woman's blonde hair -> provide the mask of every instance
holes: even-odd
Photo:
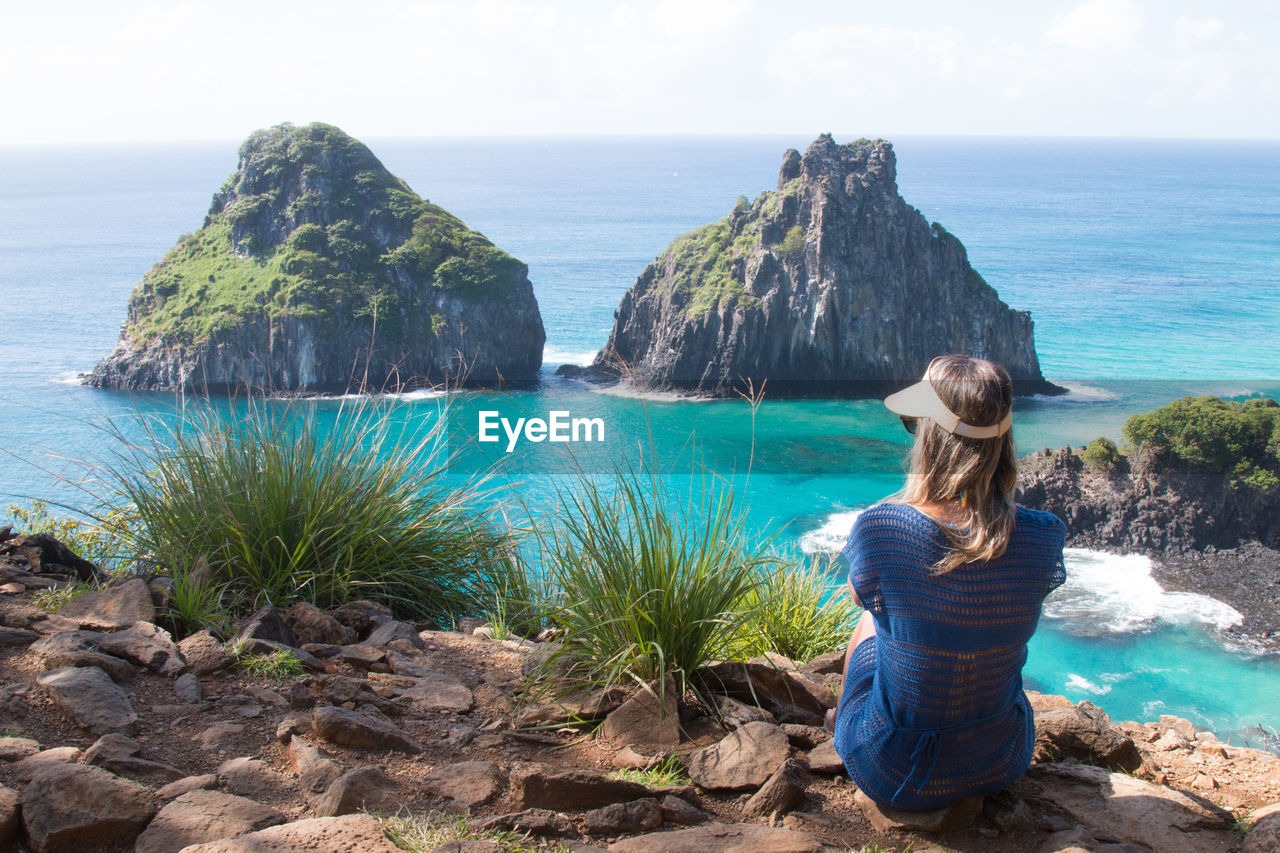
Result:
[[[949,433],[929,418],[918,418],[909,458],[907,481],[902,489],[885,499],[889,502],[918,505],[964,495],[962,529],[939,525],[952,546],[933,568],[940,574],[967,562],[993,559],[1005,553],[1016,519],[1015,495],[1017,471],[1012,429],[994,438],[972,438]],[[946,406],[964,422],[977,426],[995,425],[1012,409],[1012,381],[1007,371],[997,363],[962,355],[950,355],[937,358],[931,385]]]

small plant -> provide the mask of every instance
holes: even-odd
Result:
[[[88,584],[77,582],[72,582],[65,585],[36,590],[32,594],[32,599],[36,606],[47,612],[55,612],[91,589]]]
[[[689,779],[686,769],[675,755],[670,755],[652,768],[640,770],[634,769],[617,770],[610,774],[612,778],[639,783],[651,787],[656,787],[689,784]]]
[[[1086,446],[1083,453],[1083,461],[1092,468],[1103,472],[1108,471],[1119,457],[1119,451],[1115,442],[1105,437],[1098,437]]]
[[[291,650],[281,649],[268,653],[242,654],[242,646],[238,645],[230,650],[236,656],[238,665],[245,673],[256,677],[279,681],[300,677],[305,673],[301,659]]]
[[[416,816],[403,812],[396,815],[379,817],[385,836],[394,846],[409,853],[427,853],[453,841],[492,842],[513,853],[567,853],[568,848],[558,843],[534,840],[512,832],[481,830],[471,826],[466,817],[433,812],[423,816]]]
[[[209,613],[215,588],[246,608],[264,600],[283,605],[302,599],[323,608],[361,598],[379,601],[406,615],[440,619],[451,613],[480,613],[498,589],[511,547],[507,533],[491,522],[484,504],[489,494],[475,477],[453,485],[443,479],[454,458],[448,455],[443,411],[423,435],[407,438],[391,434],[391,417],[374,402],[344,406],[335,413],[311,406],[301,412],[262,401],[242,415],[221,414],[211,404],[173,420],[144,420],[145,441],[132,442],[118,425],[116,460],[99,472],[114,491],[113,527],[138,562],[177,576],[201,559],[207,563],[209,584],[189,591],[190,604],[181,618],[194,625]]]
[[[832,575],[820,556],[814,556],[803,569],[790,564],[779,566],[745,594],[739,605],[743,615],[734,644],[735,658],[747,659],[771,652],[802,662],[846,646],[862,610],[847,593],[844,587],[832,585]]]
[[[1234,823],[1232,829],[1234,835],[1239,839],[1243,840],[1253,828],[1257,821],[1252,817],[1253,809],[1244,809],[1237,813],[1234,818]]]
[[[571,490],[559,493],[557,518],[539,538],[542,565],[548,566],[556,586],[567,597],[551,616],[565,634],[559,650],[546,658],[544,671],[564,673],[557,681],[568,688],[574,680],[607,686],[619,683],[649,684],[671,673],[682,695],[689,687],[689,675],[707,660],[725,654],[731,638],[740,634],[738,603],[762,574],[778,562],[766,542],[752,541],[728,487],[713,479],[690,485],[686,498],[675,494],[652,466],[641,472],[619,468],[602,481],[580,473]]]
[[[215,586],[210,579],[202,561],[198,561],[196,568],[190,571],[182,571],[175,573],[168,606],[168,616],[178,638],[185,637],[207,628],[216,634],[226,635],[230,626],[231,616],[221,603],[225,586]]]
[[[64,544],[75,554],[101,567],[113,564],[115,555],[110,536],[102,527],[63,516],[56,516],[50,511],[48,503],[43,500],[35,500],[28,506],[9,503],[8,513],[17,531],[22,533],[50,535]]]

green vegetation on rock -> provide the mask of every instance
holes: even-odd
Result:
[[[1280,404],[1269,398],[1254,398],[1239,402],[1206,395],[1184,397],[1154,411],[1132,416],[1123,425],[1123,435],[1136,448],[1150,448],[1166,451],[1179,460],[1230,475],[1233,486],[1266,490],[1280,486]]]
[[[1083,461],[1094,469],[1104,471],[1109,470],[1112,465],[1120,456],[1118,447],[1114,441],[1105,437],[1099,437],[1086,446],[1083,453]]]
[[[253,133],[240,149],[240,168],[223,184],[200,231],[185,236],[144,276],[132,298],[128,333],[139,350],[158,338],[195,344],[252,319],[274,322],[290,318],[308,318],[377,317],[378,329],[394,338],[412,295],[405,287],[405,275],[467,301],[491,300],[506,303],[525,272],[525,266],[443,209],[419,197],[404,182],[387,171],[367,147],[335,127],[318,123],[300,127],[285,124]]]

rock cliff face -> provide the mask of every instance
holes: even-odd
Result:
[[[743,197],[729,216],[679,238],[645,270],[620,303],[611,337],[588,373],[623,373],[639,387],[728,396],[747,379],[767,382],[772,396],[879,395],[919,378],[934,355],[962,352],[1000,362],[1008,369],[1020,394],[1062,392],[1040,374],[1029,312],[1011,310],[969,264],[963,244],[938,224],[930,224],[897,193],[894,152],[889,142],[860,140],[840,146],[823,134],[801,155],[793,149],[785,153],[777,191],[763,193],[749,204]]]
[[[133,292],[118,346],[83,381],[95,387],[141,390],[260,391],[292,393],[399,390],[428,384],[533,380],[540,369],[545,333],[526,267],[441,208],[422,199],[384,167],[367,147],[334,127],[321,124],[298,127],[286,124],[253,134],[241,147],[238,169],[215,195],[202,229],[184,237],[144,277]]]
[[[1141,553],[1153,558],[1153,577],[1168,589],[1201,593],[1229,603],[1244,615],[1243,634],[1275,642],[1280,636],[1280,492],[1231,486],[1230,475],[1193,466],[1152,449],[1135,450],[1117,459],[1107,470],[1087,466],[1080,449],[1065,448],[1030,455],[1019,461],[1019,503],[1058,514],[1068,527],[1068,546],[1124,553]]]

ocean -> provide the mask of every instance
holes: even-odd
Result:
[[[608,337],[617,302],[642,269],[677,235],[728,214],[738,196],[774,188],[784,149],[804,149],[812,137],[763,137],[365,140],[391,171],[528,264],[548,334],[542,383],[537,390],[505,393],[413,394],[386,402],[392,415],[413,430],[444,414],[466,471],[488,470],[528,501],[544,500],[569,461],[596,472],[618,459],[658,464],[670,477],[688,477],[696,461],[725,476],[754,526],[797,555],[837,552],[857,513],[900,485],[907,435],[878,401],[763,401],[754,414],[745,400],[692,401],[602,393],[553,375],[559,363],[586,363]],[[1031,310],[1043,373],[1071,393],[1016,401],[1014,436],[1020,453],[1120,435],[1125,418],[1187,394],[1280,396],[1280,146],[1259,142],[904,137],[895,139],[899,188],[906,200],[964,242],[972,264],[1012,308]],[[79,386],[75,378],[113,348],[132,286],[180,235],[200,227],[212,194],[236,165],[236,141],[225,143],[0,149],[0,407],[0,504],[42,498],[75,507],[84,500],[71,481],[111,449],[101,428],[105,419],[172,410],[173,397],[99,391]],[[1220,631],[1240,618],[1229,606],[1193,592],[1161,590],[1146,557],[1069,549],[1068,583],[1049,600],[1024,673],[1028,688],[1094,701],[1117,719],[1151,720],[1165,713],[1183,716],[1235,743],[1260,745],[1280,728],[1280,660],[1233,642]],[[506,455],[505,443],[475,444],[479,412],[493,410],[512,420],[563,411],[604,423],[604,442],[578,445],[525,444]],[[314,404],[325,416],[340,402]]]

